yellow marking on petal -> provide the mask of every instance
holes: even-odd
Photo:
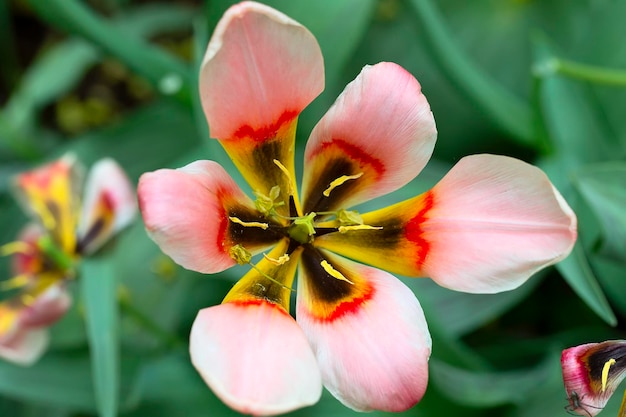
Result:
[[[263,254],[264,258],[270,262],[275,265],[282,265],[289,261],[290,257],[286,252],[285,254],[284,254],[278,258],[272,258],[265,254]]]
[[[363,171],[359,173],[354,175],[349,175],[351,176],[344,175],[332,181],[329,186],[323,193],[324,197],[329,197],[331,192],[337,187],[345,183],[346,181],[351,180],[357,179],[363,176]]]
[[[330,275],[335,278],[349,283],[353,285],[354,285],[354,283],[348,279],[342,274],[331,266],[325,259],[321,263],[322,268]]]
[[[611,366],[615,364],[616,360],[612,358],[611,359],[607,361],[604,365],[602,372],[602,380],[601,378],[602,384],[602,392],[605,392],[608,379],[608,374]]]
[[[345,233],[349,231],[360,230],[381,230],[384,228],[381,226],[372,226],[364,224],[360,224],[362,225],[344,226],[339,226],[337,230],[341,233]]]
[[[268,229],[270,224],[258,222],[245,222],[236,217],[230,216],[229,215],[229,220],[233,222],[234,223],[239,224],[245,227],[258,227],[264,230]]]
[[[6,291],[23,287],[29,284],[30,280],[28,275],[22,274],[1,282],[0,283],[0,290]]]
[[[0,256],[4,256],[18,254],[30,254],[32,251],[32,246],[25,242],[21,241],[11,242],[0,246]]]

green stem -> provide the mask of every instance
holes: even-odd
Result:
[[[151,319],[130,303],[126,297],[118,297],[120,306],[123,313],[127,315],[131,318],[143,328],[164,344],[167,348],[172,348],[185,346],[185,343],[177,336],[165,330]]]
[[[549,62],[550,67],[556,72],[569,77],[598,84],[603,84],[615,86],[626,87],[626,71],[606,68],[583,64],[572,61],[555,58]]]
[[[529,105],[492,79],[464,54],[455,42],[451,34],[448,30],[441,15],[430,0],[411,0],[414,9],[424,31],[430,48],[442,71],[480,110],[502,129],[508,133],[521,144],[535,148],[539,147],[534,135],[531,109]]]

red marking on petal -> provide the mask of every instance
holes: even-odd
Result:
[[[384,164],[378,159],[366,152],[361,148],[349,142],[342,139],[333,139],[329,142],[323,142],[319,149],[312,153],[311,158],[326,149],[335,146],[351,159],[359,162],[361,166],[367,165],[371,166],[376,173],[378,177],[382,176],[386,170]]]
[[[29,186],[29,184],[36,188],[44,189],[48,188],[52,180],[58,176],[63,177],[67,176],[69,171],[70,166],[65,160],[59,160],[31,171],[20,174],[17,178],[18,183],[23,187]]]
[[[251,297],[247,297],[231,301],[228,301],[233,304],[240,307],[259,306],[265,304],[269,306],[286,315],[289,315],[281,305],[277,304],[269,301],[269,300]]]
[[[423,238],[423,231],[421,226],[427,218],[427,214],[434,205],[434,192],[430,191],[424,193],[422,201],[421,202],[423,206],[416,215],[411,218],[407,223],[405,227],[405,235],[408,240],[416,244],[418,249],[416,260],[418,268],[421,268],[425,261],[430,248],[430,244],[427,240]]]
[[[374,294],[374,289],[370,286],[360,297],[356,297],[347,301],[342,302],[333,310],[331,314],[321,319],[321,321],[325,321],[330,322],[340,318],[346,315],[353,314],[357,313],[364,303],[372,299]]]
[[[239,139],[244,138],[250,138],[257,142],[262,142],[276,137],[279,130],[282,126],[290,122],[297,117],[299,112],[291,110],[288,110],[283,112],[273,124],[254,129],[249,125],[243,125],[234,133],[234,137]]]

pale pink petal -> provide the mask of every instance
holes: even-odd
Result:
[[[91,253],[99,248],[113,235],[131,223],[137,214],[137,205],[134,188],[132,184],[120,166],[113,159],[105,158],[95,163],[90,172],[86,182],[83,201],[82,214],[79,222],[78,231],[79,244],[83,252]]]
[[[49,326],[62,318],[70,307],[72,302],[71,297],[65,287],[64,283],[60,283],[51,286],[43,293],[35,298],[32,304],[23,307],[20,313],[20,325],[31,328]]]
[[[212,161],[197,161],[177,170],[163,169],[142,175],[139,181],[138,190],[139,204],[147,232],[163,251],[176,262],[187,269],[205,273],[215,273],[226,269],[236,263],[228,254],[233,242],[229,242],[228,232],[230,211],[234,208],[254,207],[252,202],[245,195],[225,170],[218,164]],[[248,250],[257,249],[247,246]]]
[[[513,289],[525,282],[531,275],[540,269],[564,259],[571,251],[577,235],[575,214],[541,170],[514,158],[491,155],[474,155],[462,159],[432,190],[432,207],[424,216],[424,221],[419,226],[422,241],[427,242],[426,257],[423,263],[423,271],[442,286],[461,291],[476,293],[491,293]]]
[[[324,269],[316,267],[303,253],[301,274],[298,280],[297,320],[307,336],[319,363],[325,387],[347,406],[359,411],[380,410],[397,412],[406,410],[420,401],[427,387],[428,375],[428,361],[431,350],[431,340],[420,304],[413,293],[395,277],[383,271],[337,257],[326,256],[331,265],[354,284],[350,284],[328,276],[322,277]],[[331,287],[339,290],[338,294],[332,294]],[[333,285],[320,285],[329,280]]]
[[[304,178],[303,183],[304,211],[322,211],[339,207],[345,208],[398,189],[414,178],[424,167],[432,154],[437,133],[434,119],[428,103],[417,80],[409,73],[397,64],[384,62],[373,66],[366,66],[355,80],[349,84],[328,112],[315,127],[306,146]],[[348,181],[324,197],[322,193],[332,181],[344,175],[357,175],[364,174],[359,178]]]
[[[323,59],[318,43],[310,32],[301,25],[283,14],[267,6],[252,2],[244,2],[229,8],[218,24],[208,46],[200,72],[200,94],[203,107],[209,124],[212,138],[229,139],[255,131],[263,131],[297,116],[323,89],[324,83]]]
[[[17,364],[27,366],[31,365],[41,357],[47,348],[49,341],[48,329],[23,329],[17,333],[8,341],[0,343],[0,358],[10,361]]]
[[[190,351],[193,364],[209,386],[224,403],[241,413],[256,415],[271,415],[283,413],[318,402],[321,394],[322,384],[318,366],[304,335],[294,320],[280,306],[263,301],[244,304],[227,303],[200,311],[193,325],[190,338]]]

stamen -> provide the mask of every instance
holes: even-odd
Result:
[[[275,159],[273,159],[273,163],[280,169],[287,178],[287,183],[289,186],[289,195],[293,195],[294,193],[292,187],[293,180],[289,171],[279,160]]]
[[[37,298],[29,294],[23,294],[20,296],[20,300],[23,305],[28,307],[33,305],[36,299]]]
[[[277,259],[269,257],[268,255],[264,254],[263,255],[266,260],[275,265],[282,265],[289,261],[290,257],[287,253],[285,253]]]
[[[245,222],[236,217],[230,216],[229,215],[229,220],[233,222],[234,223],[239,224],[245,227],[258,227],[264,230],[268,229],[270,224],[258,222]]]
[[[602,384],[602,392],[605,392],[608,379],[608,375],[610,367],[616,363],[616,359],[610,358],[604,365],[602,372],[602,380],[601,378]]]
[[[364,224],[359,224],[361,225],[343,226],[339,226],[337,230],[341,233],[345,233],[349,231],[358,230],[381,230],[384,228],[381,226],[372,226]]]
[[[354,283],[348,279],[342,274],[331,266],[325,259],[321,263],[322,268],[330,275],[335,278],[349,283],[353,285],[354,285]]]
[[[22,274],[1,282],[0,283],[0,290],[6,291],[23,287],[29,284],[30,280],[28,275]]]
[[[337,187],[345,183],[346,181],[360,178],[363,174],[362,172],[357,174],[349,176],[344,175],[332,181],[329,186],[323,193],[324,197],[329,197],[330,193]]]
[[[0,246],[0,256],[4,256],[16,254],[30,254],[33,250],[32,246],[22,241],[11,242]]]

